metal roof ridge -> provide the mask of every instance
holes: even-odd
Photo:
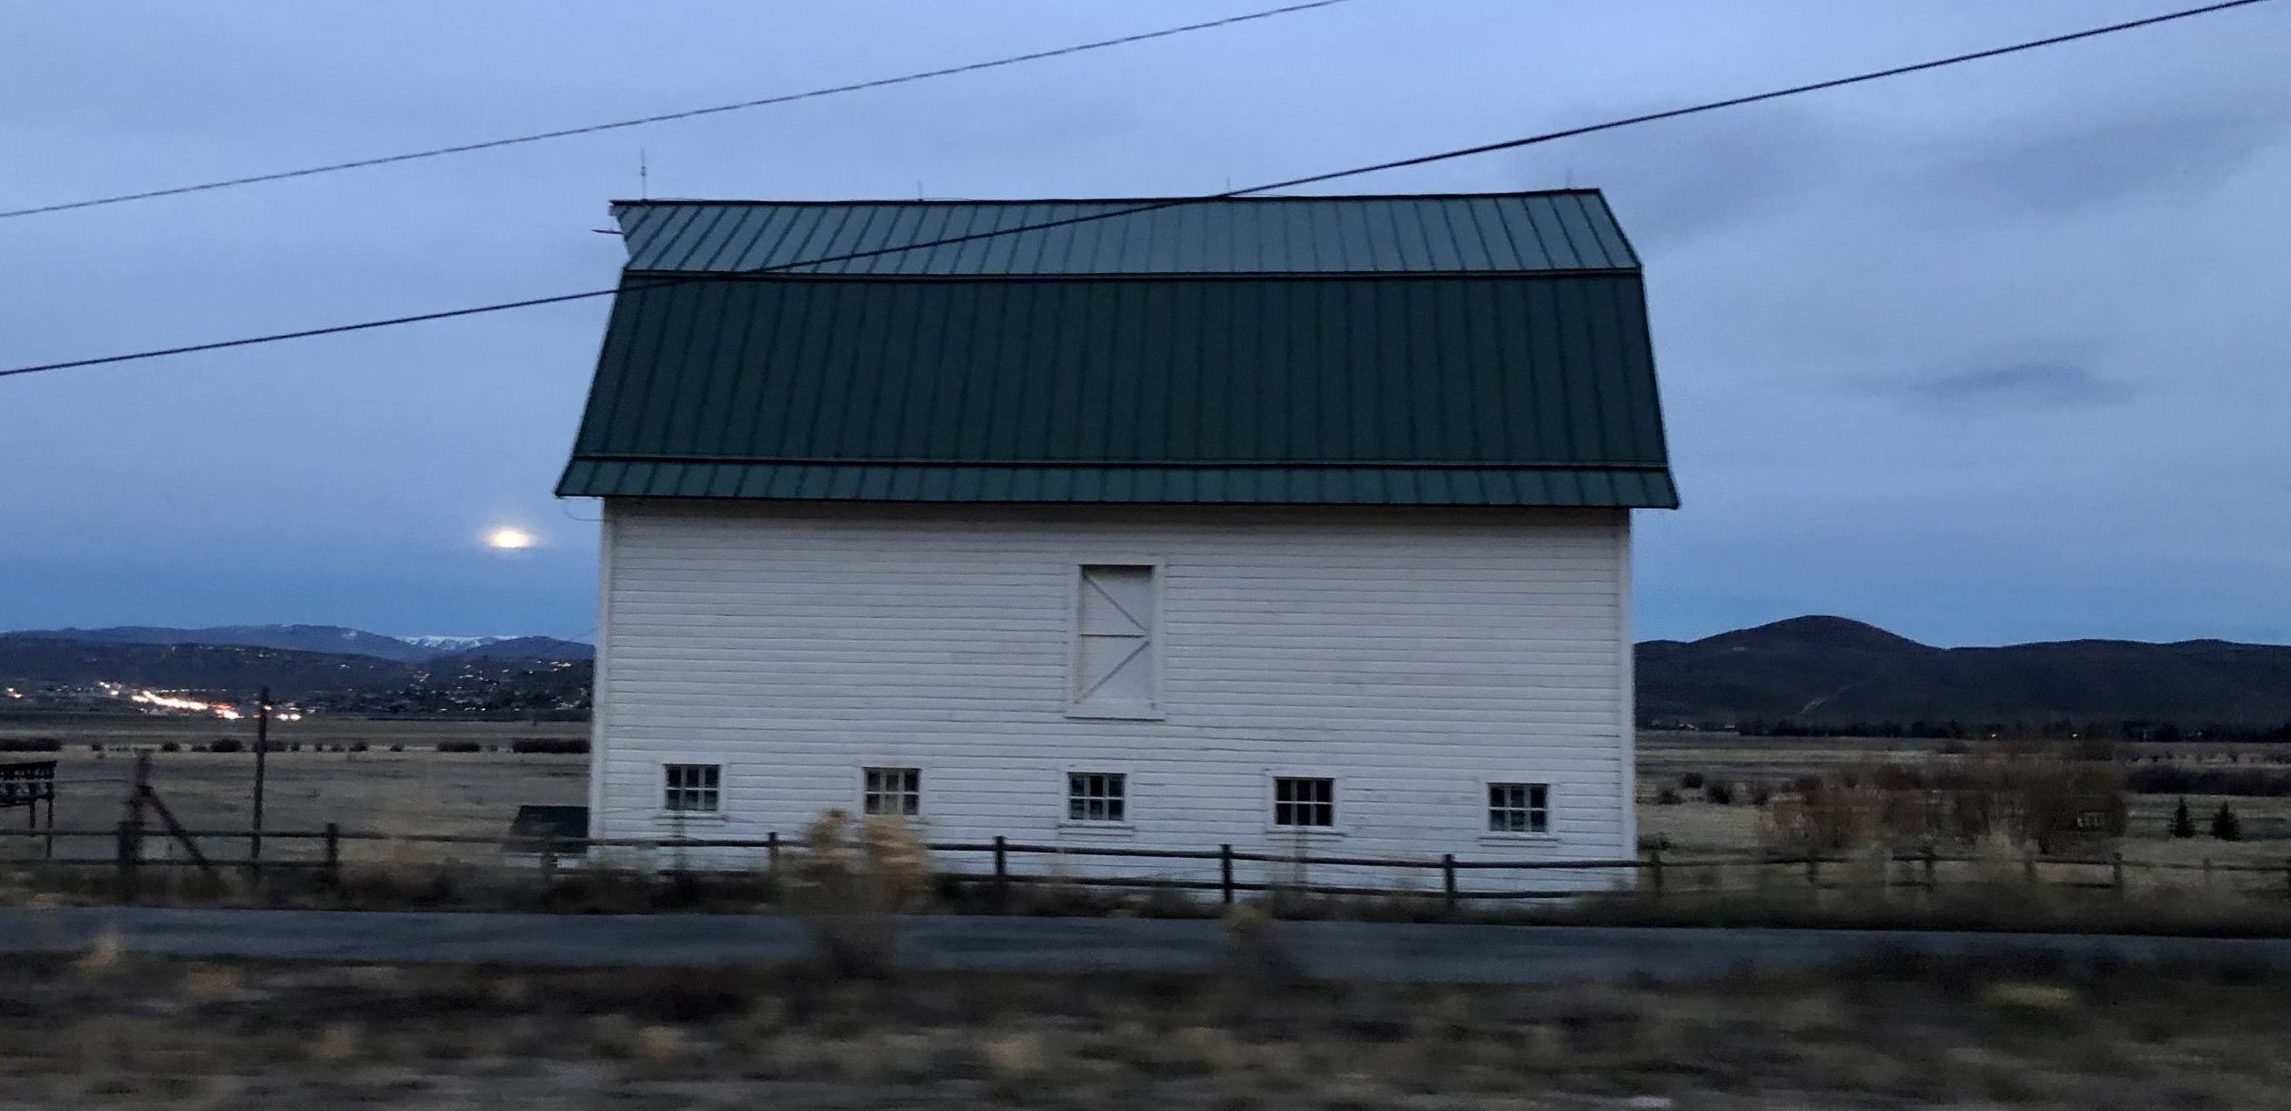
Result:
[[[1476,269],[1401,271],[1262,271],[1244,270],[1168,272],[1160,271],[1086,271],[906,273],[859,272],[803,268],[837,265],[829,263],[796,263],[787,269],[741,270],[623,268],[623,277],[645,277],[667,282],[719,280],[955,283],[960,282],[1061,282],[1116,281],[1143,282],[1292,280],[1297,281],[1425,280],[1484,281],[1507,279],[1547,280],[1592,277],[1644,277],[1643,266],[1535,269]]]
[[[918,467],[1069,468],[1137,469],[1146,468],[1299,469],[1311,468],[1437,470],[1599,470],[1668,471],[1668,462],[1652,461],[1365,460],[1282,459],[1131,460],[1113,459],[1011,458],[972,459],[811,456],[764,456],[661,454],[575,450],[572,459],[591,462],[744,465]]]
[[[1470,192],[1310,194],[1274,194],[1239,196],[1166,195],[1156,196],[929,198],[861,198],[835,199],[709,198],[705,197],[614,199],[607,202],[614,207],[679,205],[750,206],[881,206],[1099,204],[1205,204],[1316,201],[1374,201],[1471,200],[1604,194],[1599,187],[1567,187],[1549,189]]]

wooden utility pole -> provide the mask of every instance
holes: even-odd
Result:
[[[259,690],[255,745],[255,772],[252,805],[252,831],[250,839],[250,863],[259,874],[264,824],[264,801],[267,765],[267,729],[271,699],[269,688],[265,686]]]

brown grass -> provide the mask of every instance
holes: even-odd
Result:
[[[1844,968],[1669,986],[1580,984],[1507,988],[1324,984],[1240,989],[1222,977],[939,976],[837,983],[744,970],[611,972],[280,965],[150,965],[151,975],[90,980],[59,959],[8,959],[14,1002],[58,1021],[16,1024],[0,1046],[0,1068],[23,1107],[123,1102],[242,1107],[682,1106],[973,1107],[989,1101],[1086,1108],[1621,1106],[1637,1095],[1694,1107],[1972,1105],[2041,1108],[2274,1106],[2290,1073],[2275,1044],[2291,1014],[2291,974],[2259,966],[2127,967],[2028,953],[1943,959],[1896,955]],[[225,968],[238,988],[225,994],[200,986]]]

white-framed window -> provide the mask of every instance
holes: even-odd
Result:
[[[1126,789],[1126,774],[1109,772],[1068,772],[1067,777],[1067,821],[1090,823],[1124,823],[1128,821]]]
[[[1487,830],[1492,833],[1541,834],[1549,832],[1549,786],[1543,783],[1489,782],[1487,786]]]
[[[1334,794],[1335,782],[1332,778],[1276,776],[1273,782],[1273,826],[1288,828],[1333,828],[1335,824]]]
[[[1078,566],[1069,712],[1084,716],[1158,717],[1158,568],[1152,564],[1107,564],[1085,564]]]
[[[920,811],[920,768],[863,768],[862,799],[862,813],[873,815],[918,816]]]
[[[663,765],[663,809],[670,812],[683,813],[715,813],[720,811],[721,789],[721,764],[673,763]]]

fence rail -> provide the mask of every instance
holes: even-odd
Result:
[[[2217,877],[2280,875],[2284,883],[2267,889],[2291,896],[2291,858],[2281,864],[2127,861],[2122,856],[2044,857],[2029,853],[2016,861],[1927,850],[1856,854],[1767,852],[1673,855],[1658,847],[1633,858],[1560,860],[1528,859],[1385,858],[1235,850],[1230,844],[1211,849],[1159,849],[1101,845],[1045,845],[996,839],[924,844],[937,855],[983,855],[991,858],[991,871],[954,871],[941,874],[954,882],[992,885],[999,892],[1026,885],[1215,892],[1228,904],[1240,894],[1273,891],[1344,897],[1428,896],[1454,907],[1465,902],[1571,897],[1580,890],[1467,889],[1461,877],[1477,873],[1623,872],[1633,875],[1639,889],[1656,895],[1723,890],[1716,878],[1727,869],[1798,873],[1808,891],[1872,887],[1867,878],[1837,871],[1879,865],[1875,886],[1938,891],[1941,866],[2018,866],[2026,883],[2054,888],[2125,892],[2128,871],[2201,872],[2207,885]],[[326,883],[341,880],[344,844],[479,847],[533,859],[546,882],[563,863],[583,861],[592,850],[682,853],[688,850],[742,850],[760,853],[767,869],[777,868],[787,843],[775,832],[761,838],[655,837],[537,837],[437,834],[399,834],[346,830],[331,824],[321,830],[177,830],[172,834],[192,859],[152,859],[143,850],[149,834],[140,824],[124,822],[114,829],[0,829],[0,844],[27,839],[41,842],[50,867],[113,867],[131,898],[141,868],[318,872]],[[1047,875],[1013,870],[1012,858],[1043,857],[1215,863],[1215,878]],[[1339,883],[1281,882],[1236,875],[1236,865],[1270,865],[1438,873],[1438,891]],[[317,844],[318,859],[210,860],[196,848],[199,841],[248,842],[257,837],[276,843]],[[115,843],[108,856],[55,856],[54,845],[96,839]],[[2105,870],[2105,877],[2049,875],[2063,870]],[[688,872],[750,872],[754,869],[678,868]]]

